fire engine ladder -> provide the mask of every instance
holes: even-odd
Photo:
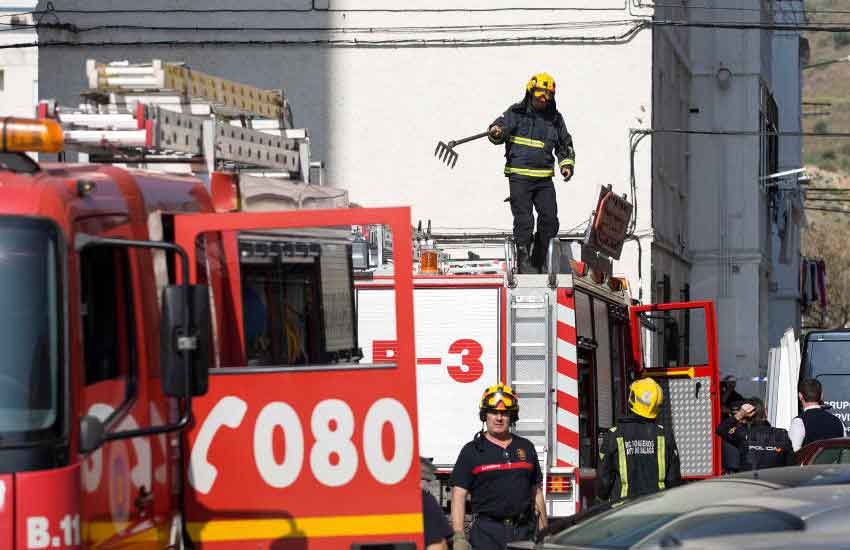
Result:
[[[154,60],[150,63],[132,64],[126,62],[98,63],[94,60],[87,60],[87,76],[90,88],[81,94],[85,102],[74,108],[57,106],[52,100],[39,103],[39,117],[56,119],[63,128],[66,149],[88,154],[91,162],[148,164],[153,163],[192,163],[205,165],[208,173],[220,168],[262,171],[290,179],[307,181],[309,172],[309,139],[306,129],[292,129],[291,113],[282,92],[265,90],[194,71],[182,65]]]
[[[507,313],[507,381],[519,393],[521,406],[520,415],[514,432],[531,440],[535,446],[545,477],[550,460],[552,415],[550,390],[553,386],[555,352],[554,347],[554,319],[556,302],[553,281],[557,282],[557,274],[551,273],[536,275],[515,274],[515,244],[509,240],[506,244]],[[557,260],[550,244],[549,265],[557,265]]]

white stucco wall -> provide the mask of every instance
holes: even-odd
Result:
[[[327,12],[249,14],[56,14],[61,21],[83,26],[116,23],[158,26],[332,27],[340,31],[241,32],[184,32],[111,30],[74,35],[66,32],[42,33],[42,40],[130,41],[179,39],[183,44],[161,47],[139,46],[53,47],[41,61],[42,96],[72,102],[83,85],[84,59],[143,61],[156,58],[186,62],[196,69],[267,88],[284,87],[292,105],[296,124],[311,129],[314,157],[326,161],[328,183],[348,189],[352,200],[364,206],[412,205],[414,221],[431,219],[435,231],[511,231],[511,215],[506,203],[507,183],[502,173],[504,150],[483,140],[457,147],[461,157],[452,171],[432,156],[437,142],[482,132],[497,115],[522,97],[526,81],[534,73],[547,70],[558,82],[557,102],[576,143],[576,176],[567,184],[556,177],[561,230],[580,228],[592,213],[600,184],[612,184],[617,193],[629,193],[628,129],[650,126],[652,114],[651,31],[643,31],[621,44],[581,44],[576,42],[625,34],[634,15],[650,13],[617,0],[573,0],[558,11],[467,11],[517,6],[517,2],[490,0],[388,2],[384,0],[331,1]],[[645,139],[637,154],[637,232],[644,235],[649,228],[651,138]],[[362,45],[186,46],[192,40],[358,40]],[[637,280],[637,246],[629,243],[614,271],[628,275],[634,288]],[[122,2],[75,0],[62,3],[63,8],[101,10],[127,6]],[[310,7],[310,1],[244,2],[243,8]],[[534,29],[489,27],[484,31],[457,30],[460,25],[537,25]],[[394,13],[357,11],[378,8],[413,10],[451,8],[459,11]],[[185,2],[181,6],[205,9],[228,6],[227,2]],[[643,280],[649,281],[649,240],[643,246]],[[537,0],[521,3],[530,8],[558,5]],[[145,2],[145,10],[170,6],[171,2]],[[369,45],[361,43],[386,39],[397,44]],[[517,43],[487,44],[494,40],[521,40]],[[392,31],[367,30],[394,26]]]
[[[32,117],[37,100],[38,89],[38,50],[34,48],[23,48],[19,49],[0,49],[0,71],[2,71],[2,89],[0,89],[0,109],[4,116],[17,116]],[[0,26],[3,30],[0,34],[0,45],[24,43],[31,43],[37,40],[36,32],[30,27],[12,25],[13,17],[19,22],[32,24],[32,16],[26,14],[34,9],[36,0],[0,0]]]

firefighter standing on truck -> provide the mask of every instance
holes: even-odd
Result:
[[[489,126],[489,140],[495,144],[505,143],[506,162],[504,173],[508,178],[510,189],[510,202],[513,219],[513,234],[517,248],[517,261],[520,273],[537,273],[541,271],[550,239],[557,236],[559,228],[555,189],[552,179],[554,175],[553,164],[557,161],[558,169],[566,182],[573,176],[575,155],[571,136],[560,113],[556,110],[554,78],[546,73],[532,75],[526,86],[526,94],[522,101],[510,107]],[[534,222],[532,207],[537,210],[537,235],[533,238]],[[532,258],[532,240],[534,245]]]
[[[487,388],[480,401],[479,416],[486,427],[461,449],[452,474],[452,502],[451,515],[454,534],[453,549],[468,550],[470,546],[476,550],[504,550],[508,542],[533,538],[535,528],[543,529],[547,523],[542,488],[542,474],[534,446],[529,440],[511,433],[510,428],[518,419],[519,407],[517,395],[504,383]],[[466,498],[469,493],[471,499],[473,522],[467,539],[464,529]]]
[[[633,382],[630,387],[628,402],[632,413],[619,421],[603,435],[598,472],[598,495],[603,500],[616,500],[636,497],[656,492],[678,484],[681,480],[679,459],[676,444],[672,434],[655,421],[663,399],[663,394],[660,386],[649,377]]]

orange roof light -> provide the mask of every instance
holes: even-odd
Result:
[[[33,119],[10,117],[0,119],[0,152],[30,152],[55,153],[63,150],[63,133],[61,127],[56,121],[47,119]]]

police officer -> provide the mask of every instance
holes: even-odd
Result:
[[[845,436],[844,425],[839,418],[823,409],[821,405],[822,395],[822,386],[817,379],[807,378],[800,381],[798,385],[798,396],[803,413],[791,420],[789,434],[794,451],[809,443],[820,440]]]
[[[559,227],[555,190],[552,180],[554,173],[553,164],[557,162],[558,169],[566,182],[573,176],[575,155],[572,140],[561,114],[557,111],[555,101],[555,81],[548,73],[540,73],[532,76],[528,82],[524,99],[510,107],[489,126],[489,140],[495,144],[505,143],[506,162],[504,173],[509,179],[511,210],[514,218],[513,233],[517,248],[517,257],[520,273],[538,273],[542,267],[549,240],[557,235]],[[537,234],[532,258],[530,257],[534,225],[532,206],[537,212]]]
[[[649,377],[633,382],[630,387],[628,401],[631,412],[603,434],[598,472],[598,496],[604,500],[615,500],[635,497],[656,492],[678,484],[681,480],[679,459],[676,444],[672,434],[655,421],[663,399],[663,394],[659,385]]]
[[[786,430],[772,427],[767,421],[763,402],[755,397],[744,400],[739,410],[732,416],[722,421],[716,428],[716,433],[721,437],[732,444],[738,449],[740,461],[740,470],[745,471],[762,469],[780,466],[788,466],[796,464],[791,441]]]
[[[542,488],[542,474],[534,446],[529,440],[511,433],[510,428],[518,419],[519,407],[517,395],[504,383],[487,388],[480,401],[479,416],[486,426],[460,452],[452,474],[452,525],[454,532],[453,550],[469,550],[470,546],[476,550],[504,550],[508,542],[533,538],[535,524],[542,529],[547,524]],[[474,517],[468,540],[464,531],[465,504],[468,493],[470,497]]]

